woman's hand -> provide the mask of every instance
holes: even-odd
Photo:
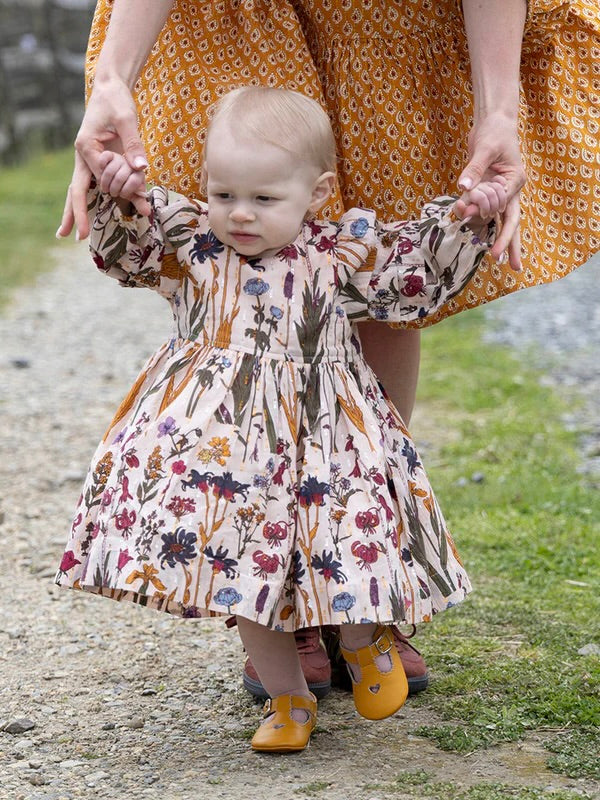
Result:
[[[460,219],[480,213],[477,186],[482,181],[489,181],[495,176],[502,176],[506,182],[506,207],[501,211],[502,229],[490,251],[493,258],[500,261],[507,249],[510,267],[516,271],[521,271],[519,223],[520,219],[519,193],[525,182],[526,177],[521,159],[516,120],[499,113],[491,113],[475,123],[469,135],[469,150],[470,160],[458,180],[458,186],[465,191],[455,205],[455,212]]]
[[[138,175],[122,185],[121,196],[130,201],[141,215],[150,215],[150,206],[145,196],[140,193],[140,185],[145,184],[144,169],[149,165],[138,133],[136,109],[131,92],[125,82],[117,79],[104,82],[97,81],[91,96],[80,128],[75,141],[75,164],[57,237],[67,237],[75,226],[77,240],[86,238],[89,232],[89,224],[87,214],[87,194],[93,174],[100,183],[103,168],[101,156],[108,150],[123,153],[132,173]]]

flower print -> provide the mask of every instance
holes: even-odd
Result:
[[[316,244],[315,247],[318,252],[330,252],[334,251],[337,243],[337,241],[335,237],[322,236]]]
[[[289,244],[280,249],[277,255],[280,259],[290,264],[294,260],[298,259],[299,252],[297,248],[294,244]]]
[[[288,537],[288,525],[283,522],[266,522],[263,528],[263,536],[271,547],[279,547],[282,541]]]
[[[343,611],[347,611],[355,605],[356,599],[354,596],[345,591],[335,595],[332,599],[332,609],[337,612]]]
[[[310,507],[311,505],[320,506],[325,506],[324,496],[330,493],[330,487],[328,483],[319,481],[315,476],[308,476],[308,478],[303,482],[299,491],[299,502],[302,507]]]
[[[180,496],[174,496],[166,507],[166,509],[172,513],[178,520],[183,516],[187,514],[194,513],[196,509],[195,501],[190,498],[184,498]]]
[[[195,548],[197,537],[195,533],[191,531],[187,531],[182,527],[178,527],[174,533],[164,534],[161,537],[163,544],[162,549],[159,554],[161,561],[161,566],[164,566],[165,562],[172,568],[178,563],[188,565],[191,559],[195,558],[197,554]]]
[[[350,230],[351,235],[357,238],[363,238],[369,230],[369,224],[366,218],[360,218],[356,219],[351,223]]]
[[[248,279],[243,288],[244,292],[250,295],[259,296],[270,290],[270,285],[261,278],[252,278]]]
[[[94,482],[103,488],[106,484],[113,467],[112,451],[108,451],[95,466],[93,476]]]
[[[121,442],[124,438],[127,430],[127,428],[124,428],[117,434],[112,443],[112,444],[116,444]]]
[[[125,475],[122,480],[121,491],[119,498],[119,503],[124,503],[129,500],[133,500],[133,495],[129,491],[129,478]]]
[[[347,578],[341,570],[342,563],[333,559],[333,551],[329,552],[323,551],[321,556],[316,554],[312,556],[311,562],[311,566],[323,576],[328,583],[332,578],[338,584],[347,582]]]
[[[159,424],[158,429],[158,436],[161,437],[166,435],[170,435],[176,428],[176,423],[174,417],[168,416],[164,421]]]
[[[255,603],[255,610],[257,614],[261,614],[263,612],[265,603],[270,590],[269,584],[264,584],[260,590],[257,596]]]
[[[224,251],[224,246],[210,229],[207,234],[195,234],[193,238],[194,243],[190,251],[190,256],[192,261],[196,261],[201,264],[208,259],[213,259],[219,254]]]
[[[390,521],[394,519],[394,514],[383,495],[379,493],[376,493],[376,498],[379,503],[383,508],[385,512],[386,520]]]
[[[424,280],[421,276],[415,275],[409,275],[404,277],[405,286],[399,290],[405,297],[414,297],[422,292],[424,285]]]
[[[421,463],[418,459],[418,455],[415,449],[411,445],[408,440],[404,437],[404,445],[401,453],[407,460],[407,464],[409,473],[414,476],[416,469],[421,466]]]
[[[292,299],[293,294],[294,275],[292,271],[288,271],[284,281],[283,291],[285,299]]]
[[[343,519],[346,516],[347,512],[343,509],[336,509],[331,513],[331,517],[334,521],[335,522],[339,524]]]
[[[239,563],[234,559],[228,557],[228,550],[219,546],[215,553],[212,548],[208,546],[202,551],[211,565],[214,574],[224,573],[226,578],[233,579],[236,574],[235,566]]]
[[[224,356],[221,359],[221,365],[223,368],[227,368],[231,366],[232,363],[230,359]]]
[[[210,481],[213,491],[213,495],[219,498],[222,497],[228,501],[235,502],[235,495],[240,494],[246,502],[247,500],[247,490],[251,484],[243,484],[233,479],[231,472],[226,472],[219,476],[213,476]]]
[[[270,312],[273,317],[277,320],[280,320],[283,316],[283,311],[279,308],[275,306],[271,306],[270,308]]]
[[[62,557],[61,562],[59,569],[59,573],[64,573],[66,576],[66,573],[78,564],[81,564],[81,561],[75,558],[74,552],[70,550],[65,552]]]
[[[111,505],[114,493],[114,489],[110,488],[104,491],[102,495],[100,503],[103,508],[105,508]]]
[[[379,606],[379,592],[377,580],[373,575],[370,580],[369,592],[371,605],[375,607]]]
[[[179,460],[172,463],[171,468],[173,473],[177,475],[181,475],[181,474],[185,473],[186,468],[186,464],[181,460]]]
[[[323,230],[325,226],[319,223],[314,220],[308,220],[307,225],[310,230],[312,236],[316,236]]]
[[[388,319],[389,315],[389,310],[386,306],[373,304],[369,304],[369,315],[374,319],[380,321],[384,321]]]
[[[255,475],[252,482],[254,487],[264,489],[268,488],[269,482],[269,478],[264,475]]]
[[[345,316],[345,312],[343,308],[338,305],[338,306],[335,307],[335,313],[338,318],[342,318]]]
[[[395,250],[398,254],[403,255],[410,253],[414,248],[413,242],[409,238],[400,236],[402,237],[398,237]]]
[[[199,459],[204,463],[208,463],[213,460],[217,462],[221,466],[225,466],[226,460],[231,454],[228,441],[226,437],[213,437],[208,443],[208,448],[204,448],[199,451],[198,454]]]
[[[232,605],[238,604],[243,599],[241,594],[232,587],[225,587],[218,590],[218,592],[213,596],[213,601],[219,605],[227,606],[229,612]]]
[[[411,565],[413,564],[413,560],[412,555],[409,549],[407,548],[402,548],[401,552],[401,556],[403,561],[410,566]]]
[[[129,553],[128,549],[120,549],[117,564],[117,571],[121,572],[124,567],[131,561],[134,559]]]
[[[115,515],[114,519],[116,528],[128,534],[132,525],[136,522],[136,514],[135,510],[128,511],[126,508],[119,514]]]
[[[380,551],[374,543],[367,545],[357,540],[351,544],[351,552],[357,559],[360,570],[365,569],[371,572],[371,564],[376,562]]]
[[[100,254],[96,252],[92,252],[93,261],[96,267],[103,272],[107,272],[109,269],[109,267],[105,265],[105,261]]]
[[[375,529],[380,523],[380,518],[376,508],[373,507],[363,512],[358,512],[355,517],[355,523],[359,529],[361,529],[365,535],[375,534]]]
[[[155,480],[161,477],[162,466],[163,462],[160,445],[157,445],[148,458],[146,467],[149,479]]]
[[[142,594],[146,592],[148,584],[151,583],[157,591],[165,591],[166,587],[159,578],[155,577],[158,575],[158,569],[150,564],[146,564],[142,567],[142,571],[136,570],[132,571],[128,576],[126,580],[126,584],[131,584],[140,579],[143,583],[143,586],[137,591]]]
[[[277,470],[274,474],[272,480],[273,484],[281,486],[283,483],[283,474],[286,468],[286,462],[282,461],[279,466]]]
[[[209,472],[201,473],[194,469],[191,469],[189,475],[190,475],[189,480],[181,480],[182,491],[186,491],[187,488],[197,489],[206,494],[208,490],[213,473]]]
[[[259,550],[253,554],[252,559],[256,565],[253,569],[253,573],[263,579],[266,579],[268,574],[272,574],[276,572],[279,567],[284,565],[283,558],[276,555],[269,555]]]
[[[300,586],[303,578],[305,574],[305,570],[302,564],[302,557],[300,552],[296,550],[293,555],[291,565],[291,576],[293,584]]]
[[[124,454],[124,458],[128,467],[131,468],[138,468],[140,463],[139,459],[135,453],[135,448],[131,448]]]
[[[201,613],[200,609],[196,606],[188,606],[183,610],[182,617],[185,618],[201,618]]]

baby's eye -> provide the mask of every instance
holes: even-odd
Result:
[[[260,202],[266,203],[268,202],[272,202],[276,200],[274,197],[265,195],[259,195],[255,198]]]
[[[231,199],[231,194],[227,192],[218,192],[213,195],[213,196],[221,200],[226,200]]]

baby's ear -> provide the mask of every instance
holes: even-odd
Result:
[[[315,213],[324,205],[334,192],[336,177],[333,172],[325,172],[319,176],[315,182],[313,189],[311,202],[307,211]]]

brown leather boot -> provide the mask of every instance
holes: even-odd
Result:
[[[409,638],[401,633],[396,626],[389,626],[394,638],[394,642],[406,674],[410,696],[426,689],[429,682],[429,677],[426,664],[421,654],[409,641],[416,629],[413,625],[413,632]],[[332,666],[332,685],[352,692],[352,682],[345,662],[340,650],[339,641],[339,626],[329,626],[322,630],[324,643]]]
[[[328,655],[321,641],[319,628],[313,627],[295,631],[296,642],[302,668],[309,690],[319,699],[325,697],[331,689],[331,668]],[[268,695],[261,683],[259,678],[249,658],[246,661],[243,673],[243,686],[253,695],[262,699],[267,699]]]

